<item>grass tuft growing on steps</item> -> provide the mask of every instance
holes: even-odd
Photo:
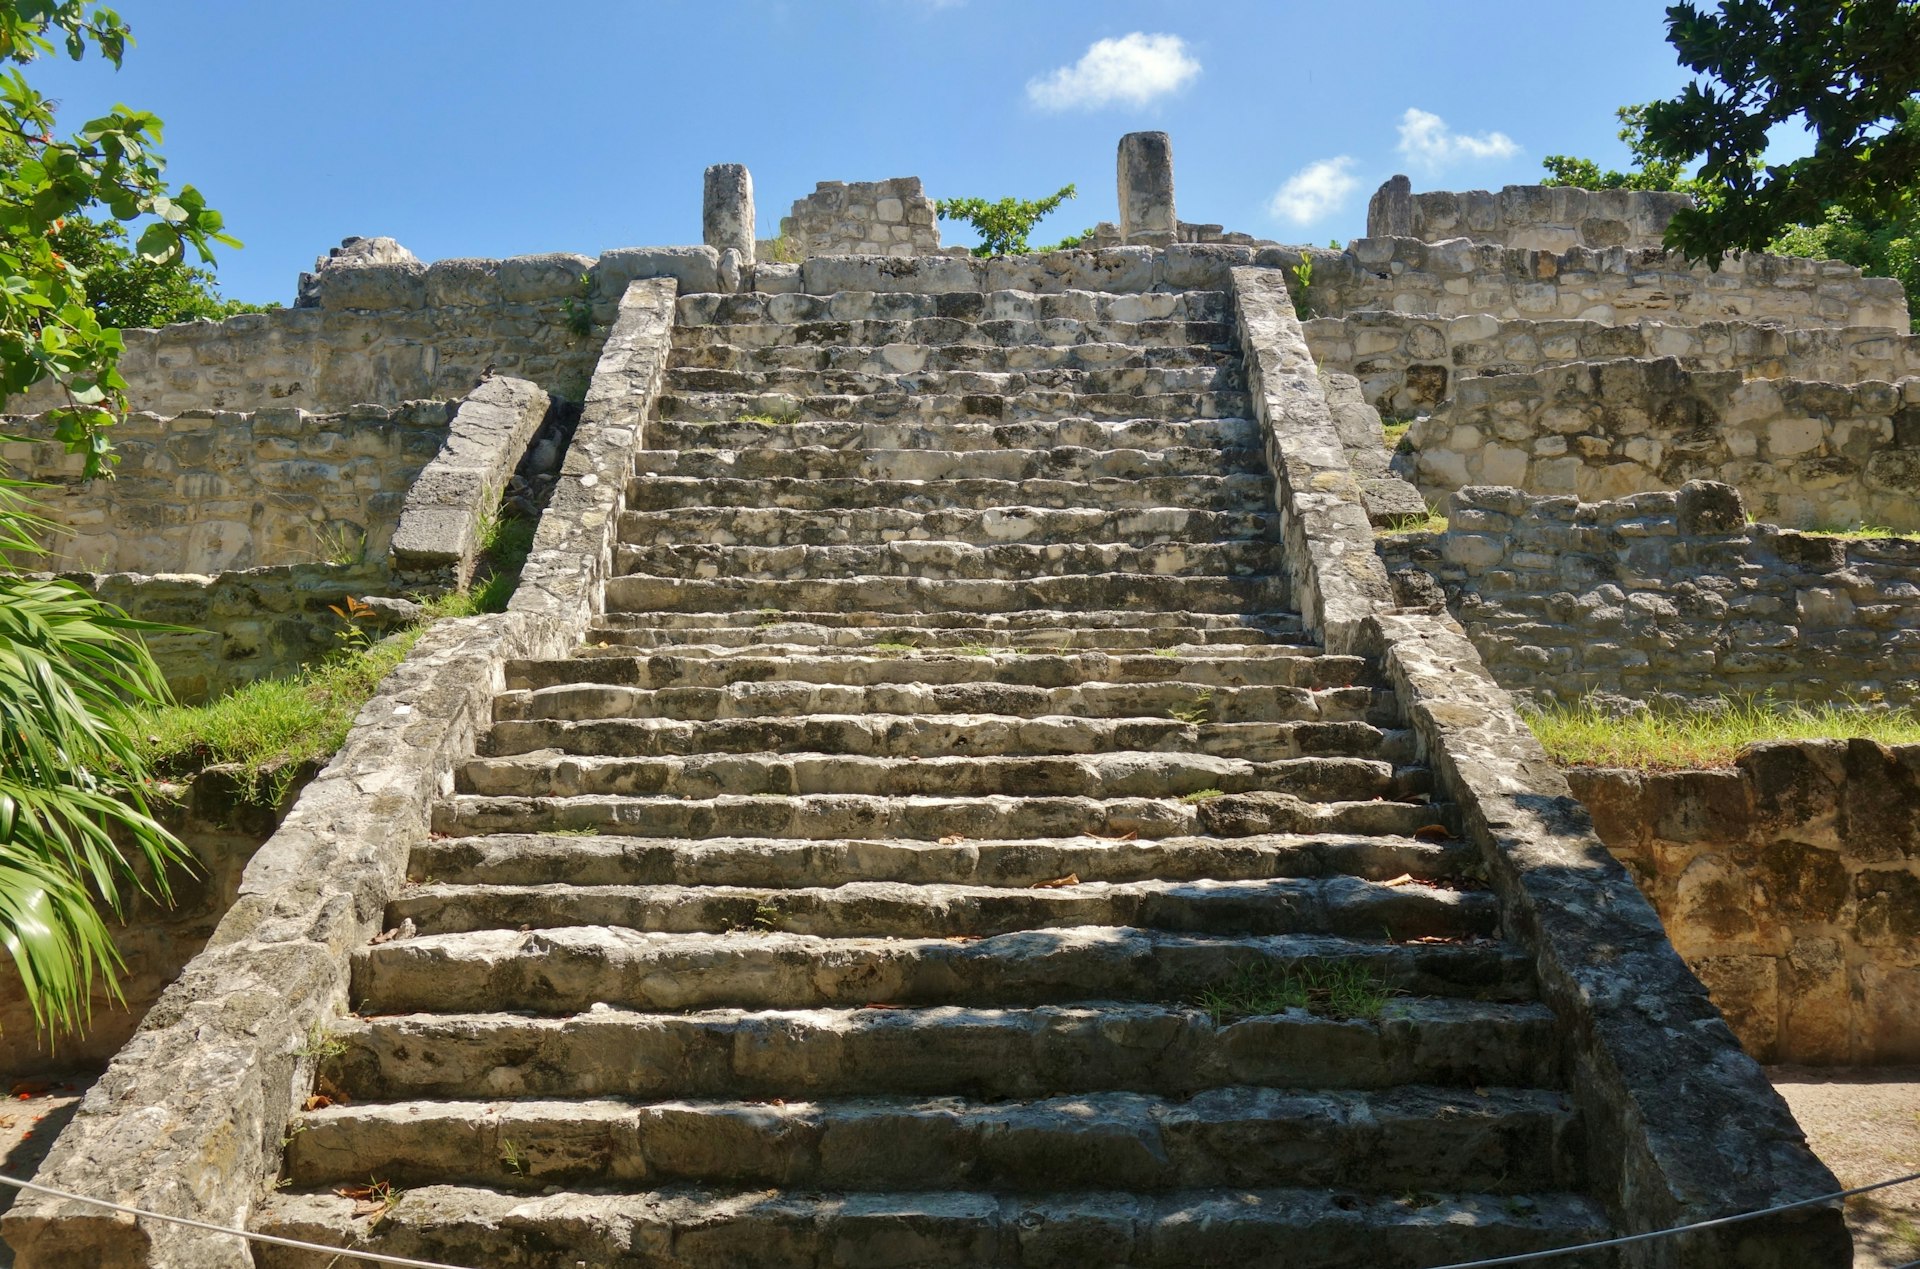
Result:
[[[1260,964],[1245,966],[1226,979],[1202,991],[1192,1003],[1209,1014],[1216,1025],[1298,1009],[1338,1019],[1378,1019],[1386,1004],[1399,993],[1386,985],[1372,969],[1362,963],[1338,962],[1326,966],[1300,965],[1284,968]]]
[[[1796,705],[1747,698],[1701,702],[1686,708],[1662,706],[1627,714],[1610,711],[1591,701],[1528,713],[1527,721],[1554,760],[1564,766],[1624,767],[1645,770],[1674,770],[1730,766],[1742,748],[1761,741],[1843,738],[1868,738],[1887,745],[1920,743],[1920,714],[1911,709],[1877,709],[1864,706]]]

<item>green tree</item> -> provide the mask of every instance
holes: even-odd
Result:
[[[1566,155],[1549,155],[1542,162],[1549,176],[1541,183],[1550,186],[1571,186],[1587,189],[1616,189],[1693,192],[1696,182],[1687,176],[1684,163],[1664,158],[1653,152],[1645,136],[1645,104],[1617,107],[1616,115],[1621,124],[1617,137],[1627,144],[1635,166],[1629,171],[1602,168],[1594,160]]]
[[[940,218],[964,221],[972,225],[981,237],[981,242],[971,253],[979,257],[1025,254],[1031,250],[1027,239],[1037,222],[1077,195],[1075,184],[1069,184],[1049,196],[1034,201],[1006,197],[993,202],[978,197],[937,200],[936,208]]]
[[[1729,251],[1764,249],[1792,226],[1820,226],[1835,206],[1862,220],[1912,221],[1920,188],[1920,0],[1723,0],[1713,13],[1687,1],[1667,9],[1668,38],[1682,64],[1698,76],[1675,97],[1644,108],[1646,152],[1662,161],[1698,166],[1701,195],[1695,208],[1674,217],[1666,244],[1691,259],[1717,263]],[[1813,133],[1813,153],[1784,164],[1765,163],[1770,130],[1799,124]]]
[[[165,898],[167,870],[186,861],[180,845],[147,811],[143,754],[127,730],[126,706],[164,700],[166,687],[139,636],[146,628],[70,582],[22,574],[16,557],[33,553],[48,527],[33,516],[25,485],[0,479],[0,934],[41,1025],[70,1030],[84,1019],[97,980],[115,992],[119,962],[102,912],[121,912],[124,894],[140,889]],[[102,319],[86,289],[87,272],[60,252],[61,234],[81,232],[73,220],[92,207],[138,231],[132,252],[154,265],[178,263],[190,247],[208,262],[214,242],[239,245],[221,232],[221,218],[190,185],[172,191],[163,178],[160,119],[119,105],[64,139],[55,135],[52,105],[30,86],[20,67],[56,50],[79,60],[92,48],[118,67],[130,39],[114,11],[82,0],[0,0],[0,249],[0,394],[14,395],[47,380],[59,385],[65,403],[48,416],[55,437],[83,459],[88,478],[108,474],[112,456],[108,430],[125,409],[120,333]]]
[[[69,217],[51,237],[55,251],[66,263],[80,271],[87,300],[101,326],[111,328],[150,327],[197,319],[217,320],[242,313],[263,311],[273,307],[224,298],[216,292],[213,272],[178,259],[163,261],[150,260],[132,249],[127,231],[118,222],[77,215]]]
[[[122,106],[86,123],[72,137],[56,137],[53,105],[30,85],[19,67],[59,48],[78,61],[93,47],[117,68],[130,41],[127,29],[114,10],[80,0],[0,0],[0,122],[0,395],[14,395],[49,379],[60,386],[65,404],[48,415],[57,439],[84,457],[87,476],[101,475],[110,461],[109,427],[125,410],[125,385],[116,368],[122,345],[118,331],[102,323],[87,297],[83,272],[60,256],[54,240],[70,217],[99,206],[116,222],[136,224],[139,257],[159,264],[180,261],[191,247],[203,264],[212,260],[212,244],[240,245],[222,232],[222,218],[190,184],[171,191],[164,179],[160,118]]]

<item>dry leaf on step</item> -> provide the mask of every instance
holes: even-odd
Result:
[[[954,834],[941,837],[938,840],[938,844],[945,846],[957,845],[966,841],[968,839],[963,835]]]
[[[1385,887],[1394,888],[1414,884],[1415,880],[1411,874],[1404,873],[1398,876],[1380,883]]]
[[[1419,827],[1414,831],[1413,836],[1418,839],[1443,840],[1448,840],[1451,836],[1450,832],[1442,825],[1430,824]]]
[[[1080,880],[1076,873],[1070,873],[1062,877],[1038,882],[1033,884],[1030,888],[1039,889],[1046,889],[1070,887],[1080,885]]]

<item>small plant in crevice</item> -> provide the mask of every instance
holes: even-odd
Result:
[[[378,614],[372,606],[352,596],[343,596],[343,605],[328,605],[328,609],[343,621],[343,628],[335,632],[335,638],[350,652],[363,653],[372,647],[375,641],[372,625]]]
[[[1299,262],[1288,270],[1293,280],[1293,286],[1289,288],[1297,316],[1302,319],[1313,317],[1310,295],[1313,272],[1313,262],[1311,256],[1303,251]]]
[[[1169,709],[1168,714],[1173,720],[1190,725],[1199,725],[1210,721],[1212,714],[1213,691],[1204,690],[1195,696],[1191,705],[1186,707],[1177,707]]]
[[[1188,803],[1196,803],[1226,795],[1223,790],[1211,787],[1190,792],[1181,796],[1179,800]]]
[[[1351,960],[1322,963],[1297,963],[1285,966],[1261,963],[1245,965],[1197,994],[1191,1003],[1208,1013],[1216,1026],[1297,1009],[1337,1019],[1377,1020],[1389,1001],[1402,993],[1388,986],[1372,967]]]
[[[575,294],[564,298],[562,302],[563,321],[570,333],[579,338],[588,338],[593,331],[594,280],[591,272],[583,273],[576,287]]]

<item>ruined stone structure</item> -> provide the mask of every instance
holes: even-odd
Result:
[[[1879,525],[1902,531],[1920,530],[1920,378],[1841,384],[1793,378],[1746,378],[1741,371],[1688,372],[1674,359],[1626,359],[1566,363],[1535,372],[1470,378],[1408,433],[1409,452],[1398,465],[1433,502],[1466,485],[1499,485],[1601,501],[1636,493],[1678,489],[1691,480],[1709,480],[1734,485],[1753,514],[1766,522],[1804,528]]]
[[[1406,176],[1394,176],[1371,197],[1367,215],[1367,236],[1375,238],[1403,237],[1435,242],[1452,237],[1556,253],[1572,247],[1658,249],[1674,213],[1691,205],[1690,196],[1668,192],[1625,190],[1587,190],[1569,187],[1507,186],[1497,193],[1432,191],[1414,194]]]
[[[38,1175],[49,1185],[322,1244],[479,1265],[1426,1265],[1534,1251],[1781,1204],[1837,1189],[1459,625],[1434,602],[1399,602],[1373,528],[1396,490],[1358,367],[1316,363],[1286,285],[1297,249],[1177,242],[1020,257],[814,255],[797,264],[717,247],[610,254],[591,268],[597,362],[560,476],[508,612],[431,627],[247,868],[232,910],[97,1083]],[[1882,290],[1829,267],[1751,263],[1730,282],[1635,256],[1365,241],[1315,261],[1315,311],[1534,311],[1766,309],[1807,325],[1891,311]],[[0,1222],[20,1265],[237,1266],[240,1249],[169,1225],[28,1194]],[[1832,1204],[1644,1245],[1635,1269],[1842,1269],[1851,1248]],[[319,287],[381,296],[422,273],[407,261],[321,269]],[[336,1189],[373,1177],[403,1193],[375,1222]],[[257,1266],[322,1266],[334,1255],[259,1246]],[[1344,1013],[1324,999],[1333,980],[1364,988]],[[557,352],[532,340],[501,350],[529,363]]]
[[[1391,537],[1384,553],[1408,603],[1446,597],[1502,685],[1543,702],[1571,703],[1590,693],[1677,704],[1720,696],[1920,705],[1920,541],[1892,537],[1845,540],[1748,522],[1746,508],[1731,487],[1698,481],[1673,492],[1648,492],[1596,503],[1498,486],[1469,486],[1451,495],[1445,530]]]
[[[780,221],[780,233],[792,252],[802,258],[826,255],[872,255],[892,257],[915,257],[937,253],[941,247],[934,201],[926,196],[919,177],[905,177],[876,182],[820,182],[814,193],[795,202],[790,215]]]

